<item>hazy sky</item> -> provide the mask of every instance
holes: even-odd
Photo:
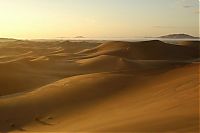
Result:
[[[67,37],[79,36],[94,37],[129,37],[152,36],[157,36],[172,33],[185,33],[197,36],[199,35],[199,0],[0,0],[0,37],[25,38],[44,38]]]

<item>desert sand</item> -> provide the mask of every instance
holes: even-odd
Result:
[[[115,41],[99,43],[100,42],[91,42],[65,41],[61,40],[53,41],[5,40],[0,43],[0,132],[137,132],[150,132],[154,133],[165,132],[199,132],[199,84],[199,41],[181,41],[173,44],[156,40],[136,42],[125,42]]]

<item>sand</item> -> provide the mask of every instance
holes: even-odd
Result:
[[[0,42],[0,132],[149,132],[198,132],[199,128],[199,53],[198,45],[200,43],[187,41],[174,44],[165,43],[157,40],[140,42],[120,42],[118,41],[106,42],[102,44],[93,42],[48,41],[29,41],[16,40]]]

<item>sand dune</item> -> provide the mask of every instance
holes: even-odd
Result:
[[[6,132],[10,131],[19,132],[173,132],[198,132],[199,127],[198,112],[199,98],[198,94],[199,86],[199,62],[192,62],[199,58],[197,49],[194,42],[181,42],[182,45],[175,45],[157,41],[133,42],[106,42],[102,44],[97,43],[60,41],[39,42],[35,41],[18,41],[0,42],[0,49],[1,52],[0,65],[0,132]]]
[[[73,69],[78,68],[78,64],[67,61],[67,58],[70,58],[74,55],[66,52],[66,51],[71,50],[72,52],[80,49],[84,49],[83,45],[86,45],[86,48],[90,46],[95,46],[98,44],[88,43],[84,43],[84,42],[77,46],[77,43],[74,44],[69,42],[44,42],[22,41],[16,41],[12,42],[0,43],[0,55],[2,55],[0,59],[0,86],[2,87],[0,91],[0,96],[14,93],[18,93],[22,91],[28,91],[33,89],[37,89],[37,88],[52,82],[69,76],[82,74]],[[28,84],[23,83],[27,82]]]
[[[105,43],[97,47],[80,53],[83,54],[91,54],[92,56],[101,55],[113,55],[122,57],[129,58],[137,60],[186,60],[196,58],[198,57],[198,51],[193,49],[194,48],[189,48],[185,46],[181,45],[177,45],[169,44],[159,41],[155,40],[156,41],[140,42],[111,42]]]

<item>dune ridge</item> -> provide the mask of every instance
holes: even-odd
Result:
[[[177,45],[165,43],[157,40],[152,40],[154,41],[134,42],[119,42],[121,41],[109,42],[105,43],[97,47],[90,50],[85,51],[81,52],[82,54],[86,53],[87,54],[91,54],[92,56],[105,54],[106,55],[116,55],[118,56],[136,60],[188,60],[196,58],[198,58],[199,55],[199,51],[195,48],[191,47],[189,48],[183,45]],[[190,44],[194,44],[196,42],[194,42]]]

